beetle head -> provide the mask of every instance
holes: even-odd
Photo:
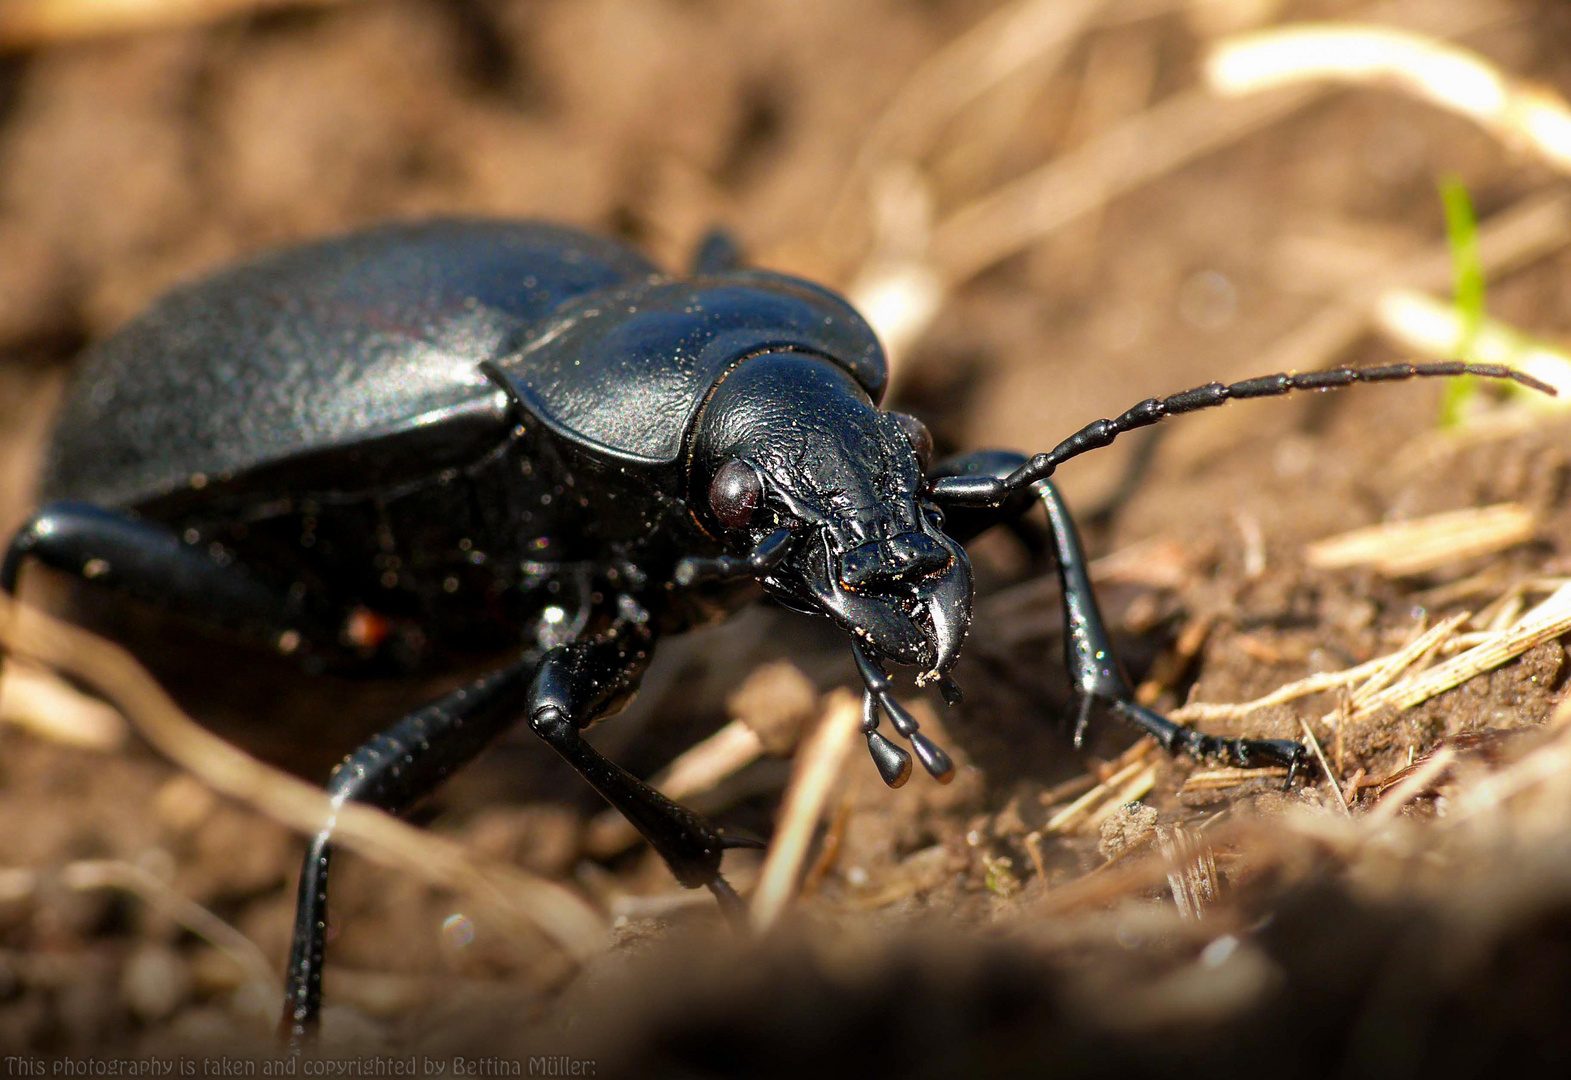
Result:
[[[932,442],[921,422],[902,414],[881,412],[855,380],[839,367],[808,354],[779,352],[751,358],[734,368],[713,391],[696,423],[689,462],[693,506],[705,529],[743,556],[778,528],[792,529],[796,538],[787,557],[759,579],[769,593],[789,607],[829,617],[882,658],[924,669],[919,681],[947,673],[956,660],[970,623],[972,575],[964,549],[943,533],[940,513],[925,496],[923,475]]]

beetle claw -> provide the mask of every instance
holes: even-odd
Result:
[[[742,830],[729,829],[718,831],[719,841],[722,850],[739,849],[766,849],[768,845],[767,841],[757,836]]]

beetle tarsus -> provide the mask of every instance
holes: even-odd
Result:
[[[735,890],[723,877],[717,873],[705,884],[715,898],[720,909],[730,924],[739,931],[745,930],[748,925],[746,906]]]

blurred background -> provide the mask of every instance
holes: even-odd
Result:
[[[1091,419],[1213,379],[1471,352],[1554,376],[1571,317],[1571,142],[1571,7],[1553,0],[0,0],[0,532],[25,515],[50,417],[75,357],[169,288],[250,253],[387,219],[456,214],[552,219],[617,236],[678,271],[710,226],[728,227],[755,262],[844,290],[876,323],[897,365],[892,403],[926,418],[944,451],[989,446],[1044,450]],[[971,696],[945,729],[967,766],[954,788],[884,792],[858,752],[838,788],[791,936],[747,952],[636,848],[591,836],[596,805],[527,741],[491,754],[423,816],[472,855],[565,882],[607,918],[617,947],[582,975],[538,937],[502,934],[449,891],[348,858],[336,884],[328,1035],[366,1052],[504,1044],[504,1052],[597,1055],[606,1068],[724,1069],[723,1051],[764,1070],[825,1057],[848,1067],[1025,1068],[1055,1041],[1065,1070],[1262,1060],[1310,1075],[1340,1063],[1394,1075],[1459,1074],[1565,1000],[1571,922],[1564,861],[1511,816],[1475,850],[1332,835],[1449,739],[1533,728],[1555,711],[1564,653],[1553,632],[1467,685],[1354,731],[1327,721],[1337,693],[1222,720],[1220,730],[1334,742],[1333,779],[1284,795],[1278,781],[1193,781],[1193,764],[1150,760],[1118,732],[1077,756],[1062,732],[1056,593],[1007,543],[983,542],[978,558],[988,592],[961,679]],[[1467,612],[1454,653],[1505,630],[1570,571],[1564,487],[1571,437],[1559,415],[1484,391],[1458,396],[1429,381],[1236,406],[1176,423],[1131,494],[1113,501],[1147,443],[1133,438],[1064,469],[1062,485],[1087,522],[1101,586],[1149,702],[1233,702],[1391,654],[1431,622]],[[0,1046],[42,1052],[265,1045],[301,849],[287,829],[210,791],[58,687],[1,700]],[[842,656],[798,621],[765,612],[670,651],[639,707],[600,736],[633,771],[646,775],[757,704],[732,693],[763,660],[795,659],[756,678],[754,698],[782,684],[808,701],[850,677]],[[246,734],[245,714],[283,678],[267,658],[235,658],[219,680],[201,649],[132,642],[162,676],[207,672],[229,695],[181,697],[201,719],[314,781],[349,747],[282,725]],[[1204,853],[1213,923],[1174,910],[1183,885],[1109,871],[1157,858],[1157,830],[1269,821],[1293,812],[1322,823],[1258,845],[1242,833]],[[1305,545],[1360,527],[1488,506],[1517,508],[1409,566],[1317,554]],[[791,766],[760,760],[696,802],[767,834]],[[1468,894],[1474,919],[1434,907],[1436,869],[1528,883],[1522,895]],[[355,687],[304,687],[296,693],[368,730],[394,706]],[[1422,802],[1420,830],[1445,797],[1438,767],[1403,798]],[[978,932],[976,949],[927,939],[934,915]],[[1342,27],[1347,36],[1242,37],[1313,21]],[[81,707],[89,733],[51,730],[52,713]],[[1343,950],[1319,968],[1300,952],[1331,937]],[[1442,972],[1429,963],[1453,941],[1470,959]],[[687,975],[653,1012],[646,990]],[[1550,956],[1530,979],[1512,965],[1527,954]],[[941,1017],[948,1050],[921,1044]]]

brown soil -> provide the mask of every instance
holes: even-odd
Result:
[[[826,855],[781,932],[743,942],[645,851],[591,861],[581,835],[600,808],[546,749],[521,736],[488,753],[417,816],[484,859],[510,861],[578,888],[615,921],[613,949],[578,971],[542,961],[546,942],[510,939],[446,892],[346,856],[335,876],[325,1049],[348,1059],[461,1057],[621,1074],[799,1074],[808,1067],[934,1075],[1176,1073],[1233,1065],[1285,1075],[1474,1075],[1530,1052],[1542,1063],[1571,1061],[1562,1015],[1571,990],[1571,852],[1552,829],[1447,827],[1456,792],[1535,751],[1562,695],[1566,654],[1557,639],[1412,709],[1332,731],[1333,692],[1204,727],[1219,733],[1299,738],[1307,721],[1364,819],[1406,766],[1447,745],[1461,758],[1374,838],[1350,825],[1325,777],[1184,789],[1197,764],[1160,758],[1142,809],[1105,801],[1100,820],[1044,831],[1081,790],[1065,787],[1129,750],[1132,737],[1104,721],[1080,753],[1068,743],[1056,584],[992,538],[977,546],[985,595],[960,669],[966,702],[930,725],[962,763],[956,783],[885,790],[858,749],[830,805]],[[675,267],[712,222],[728,224],[761,262],[847,288],[869,247],[867,185],[852,186],[850,228],[827,220],[873,123],[918,65],[997,8],[993,0],[821,2],[683,0],[350,0],[232,15],[206,25],[24,44],[0,55],[0,527],[21,520],[51,409],[74,356],[172,285],[255,249],[393,217],[453,213],[546,217],[614,233]],[[1040,448],[1147,395],[1253,374],[1328,306],[1446,240],[1436,179],[1460,176],[1484,221],[1556,185],[1552,171],[1461,120],[1393,92],[1340,90],[1079,217],[955,289],[904,367],[894,403],[926,416],[945,450],[988,445]],[[1157,707],[1247,700],[1315,672],[1342,670],[1399,649],[1419,623],[1473,610],[1478,631],[1512,592],[1571,569],[1570,424],[1483,401],[1497,421],[1438,431],[1439,385],[1421,382],[1238,406],[1177,422],[1133,496],[1087,531],[1094,553],[1146,552],[1108,565],[1101,591],[1130,667]],[[0,727],[0,1045],[7,1054],[211,1062],[269,1053],[268,1008],[214,944],[126,890],[72,888],[83,859],[132,863],[240,931],[281,969],[302,842],[279,824],[214,796],[143,745],[92,752]],[[939,216],[1195,86],[1199,56],[1222,16],[1278,8],[1276,20],[1357,16],[1342,0],[1194,4],[1117,0],[1055,70],[1027,68],[940,128],[921,160]],[[313,779],[418,690],[297,679],[272,659],[121,628],[194,714],[252,749]],[[668,646],[637,705],[598,731],[597,742],[643,776],[725,723],[727,696],[757,664],[789,656],[822,691],[851,680],[841,643],[798,617],[761,610]],[[1305,544],[1359,526],[1509,501],[1538,512],[1536,540],[1406,577],[1309,567]],[[1493,16],[1462,40],[1512,73],[1571,90],[1571,18],[1555,0],[1395,5]],[[1562,242],[1490,279],[1490,314],[1549,341],[1571,325],[1571,248]],[[766,759],[697,805],[719,822],[768,834],[789,767]],[[1096,507],[1132,460],[1124,444],[1066,467],[1062,484],[1078,508]],[[1366,333],[1299,363],[1388,363],[1401,355]],[[1181,916],[1168,872],[1214,862],[1199,918]],[[759,859],[736,852],[727,873],[749,883]],[[1161,853],[1184,841],[1206,853],[1197,859]]]

